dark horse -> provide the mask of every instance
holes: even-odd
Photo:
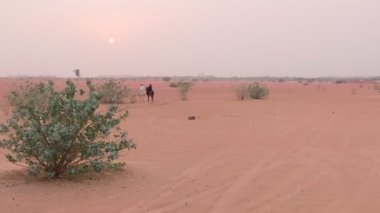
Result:
[[[154,100],[154,92],[152,88],[152,87],[151,83],[146,89],[147,99],[148,97],[148,103],[149,101],[150,97],[153,103]]]

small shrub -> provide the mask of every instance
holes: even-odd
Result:
[[[177,84],[181,99],[181,100],[186,101],[184,100],[188,100],[188,93],[192,85],[192,83],[188,82],[181,82],[183,81],[177,83]]]
[[[46,106],[49,100],[49,93],[47,89],[53,86],[52,80],[47,83],[39,83],[37,84],[27,81],[25,86],[22,86],[17,89],[19,90],[13,90],[9,93],[7,97],[10,104],[10,105],[14,107],[19,105],[25,102],[31,102],[29,103],[39,106],[37,107],[42,107]]]
[[[342,80],[336,80],[335,83],[338,84],[342,84],[347,82],[343,80]]]
[[[243,100],[247,98],[249,96],[248,93],[247,85],[245,84],[240,84],[236,89],[236,94],[239,100]]]
[[[102,94],[102,97],[101,102],[104,103],[116,104],[124,102],[124,98],[126,98],[130,92],[130,91],[127,87],[123,87],[120,82],[117,82],[113,80],[109,80],[109,81],[96,87],[96,91],[97,91]]]
[[[73,82],[69,80],[66,83],[66,88],[62,91],[56,91],[53,87],[53,83],[46,84],[42,83],[34,86],[30,86],[22,91],[26,94],[32,93],[46,97],[47,103],[40,105],[30,97],[20,101],[15,102],[12,116],[6,123],[0,125],[0,131],[2,138],[0,141],[0,147],[7,149],[10,153],[5,155],[9,162],[28,167],[31,174],[37,175],[41,173],[45,173],[50,177],[59,177],[66,174],[73,175],[92,170],[98,172],[108,168],[120,168],[124,163],[114,163],[118,156],[120,150],[136,148],[135,144],[127,138],[127,133],[123,131],[111,134],[111,130],[116,127],[122,120],[126,118],[127,113],[116,117],[117,110],[117,106],[113,105],[109,106],[108,111],[102,114],[96,111],[102,98],[102,94],[93,91],[87,99],[83,100],[75,99],[77,91]],[[80,90],[80,95],[84,94],[84,90]],[[92,86],[90,81],[88,83],[89,87]]]
[[[175,82],[171,82],[169,85],[169,87],[177,88],[178,86],[179,85]]]
[[[267,87],[263,84],[259,82],[256,82],[249,84],[247,87],[248,94],[250,98],[255,99],[261,99],[265,98],[269,95],[269,91]]]

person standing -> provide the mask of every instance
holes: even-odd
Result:
[[[139,91],[140,100],[145,96],[146,90],[145,86],[142,84],[140,84]]]

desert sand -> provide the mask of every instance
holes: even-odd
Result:
[[[271,94],[266,100],[238,100],[233,89],[241,82],[235,81],[219,81],[195,82],[190,92],[188,101],[181,101],[176,89],[168,87],[168,81],[124,81],[136,89],[140,83],[152,83],[156,94],[154,103],[139,100],[134,104],[127,103],[120,106],[120,110],[128,110],[131,114],[122,125],[137,144],[137,150],[121,152],[120,160],[128,163],[122,171],[91,174],[72,180],[63,179],[51,181],[33,179],[27,176],[22,168],[9,163],[3,156],[4,150],[0,150],[0,212],[8,213],[17,212],[42,212],[46,213],[81,212],[133,213],[148,212],[200,212],[313,213],[328,212],[335,213],[380,213],[380,96],[373,88],[372,83],[348,83],[342,84],[314,82],[306,85],[296,82],[267,82]],[[4,97],[13,85],[18,84],[23,80],[0,79],[0,119],[3,123],[11,111]],[[57,80],[57,86],[64,85],[64,80]],[[187,120],[190,115],[196,116],[196,120]]]

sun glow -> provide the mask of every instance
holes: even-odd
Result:
[[[108,43],[110,44],[114,44],[115,43],[115,39],[112,37],[108,39]]]

